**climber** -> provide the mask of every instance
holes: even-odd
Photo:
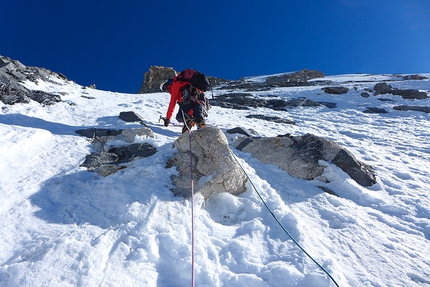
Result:
[[[162,118],[166,127],[170,124],[170,121],[177,102],[179,106],[179,110],[175,118],[180,122],[185,123],[181,133],[190,131],[191,128],[196,125],[198,129],[207,127],[204,117],[207,116],[208,100],[205,96],[204,91],[196,87],[200,84],[192,85],[190,81],[182,76],[183,71],[177,76],[161,83],[160,86],[161,91],[170,93],[170,101],[165,118]]]

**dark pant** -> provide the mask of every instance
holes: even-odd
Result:
[[[183,122],[182,113],[183,112],[186,116],[192,109],[193,113],[193,116],[196,122],[198,123],[202,121],[204,117],[204,105],[199,103],[189,102],[188,104],[184,105],[180,105],[180,108],[178,114],[176,115],[176,119],[181,122]],[[180,116],[181,120],[178,119]]]

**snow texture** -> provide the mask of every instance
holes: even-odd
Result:
[[[181,127],[173,124],[167,128],[157,121],[167,108],[169,95],[163,93],[145,94],[125,94],[84,88],[75,83],[55,78],[48,82],[25,82],[27,88],[61,95],[62,102],[44,107],[32,100],[29,104],[1,105],[0,130],[0,286],[190,286],[192,270],[191,200],[173,196],[171,177],[177,170],[165,167],[167,159],[175,153],[173,143],[180,134]],[[267,109],[235,110],[212,107],[207,123],[225,130],[240,126],[255,129],[262,137],[289,133],[295,136],[310,133],[330,139],[351,151],[358,159],[373,166],[377,172],[378,184],[367,188],[361,187],[332,163],[326,161],[324,176],[330,183],[293,178],[274,164],[263,164],[249,154],[235,150],[235,155],[256,188],[282,224],[307,252],[329,272],[340,286],[430,286],[430,149],[429,144],[430,114],[392,110],[393,105],[430,105],[430,100],[405,100],[398,96],[382,95],[395,101],[379,101],[377,96],[363,97],[359,95],[379,81],[393,78],[387,75],[341,75],[324,78],[351,88],[346,95],[328,95],[321,92],[321,86],[278,88],[259,93],[288,99],[302,97],[317,101],[337,102],[337,108],[317,107],[302,107],[280,111]],[[278,225],[263,204],[252,186],[248,184],[246,192],[237,196],[221,193],[205,201],[197,195],[195,199],[195,268],[195,286],[335,286],[325,273],[300,250]],[[127,168],[103,178],[79,166],[93,150],[88,139],[76,134],[75,130],[89,128],[138,128],[139,124],[127,123],[117,118],[121,111],[134,111],[142,116],[156,135],[156,139],[135,138],[135,142],[148,142],[158,148],[155,155],[128,163]],[[393,81],[389,84],[396,88],[430,90],[430,81]],[[297,125],[279,124],[245,116],[258,113],[290,119]],[[386,108],[387,114],[363,114],[366,107]],[[324,192],[319,185],[332,189],[339,197]],[[232,144],[238,135],[225,135]],[[222,93],[214,90],[215,97]]]

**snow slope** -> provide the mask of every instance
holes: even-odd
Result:
[[[2,106],[0,117],[0,180],[0,286],[190,286],[192,269],[191,250],[191,201],[172,196],[170,176],[176,172],[173,168],[165,169],[165,162],[175,151],[171,146],[180,133],[180,126],[171,125],[167,128],[158,122],[159,116],[164,114],[168,104],[168,94],[124,94],[83,88],[75,83],[52,78],[55,82],[24,83],[27,87],[62,94],[63,103],[44,107],[36,103]],[[234,151],[255,186],[282,224],[307,252],[328,271],[340,286],[430,286],[430,148],[429,143],[430,115],[424,113],[394,111],[391,106],[405,104],[430,106],[430,100],[413,101],[390,95],[363,97],[359,94],[382,79],[392,79],[390,75],[339,75],[325,78],[354,88],[345,95],[325,95],[319,87],[277,88],[257,95],[274,95],[284,98],[305,97],[312,100],[337,102],[337,108],[296,108],[281,112],[267,109],[235,110],[212,107],[207,122],[224,130],[238,126],[252,128],[264,137],[289,133],[295,136],[310,133],[329,138],[349,150],[359,159],[375,167],[379,183],[369,188],[359,186],[337,167],[328,162],[324,176],[331,180],[326,186],[337,193],[338,197],[323,192],[318,186],[321,182],[296,179],[274,165],[263,164],[246,153]],[[220,194],[204,202],[197,195],[195,203],[195,286],[336,286],[326,274],[302,252],[277,224],[249,183],[248,191],[237,197],[227,194]],[[107,177],[101,177],[79,166],[92,149],[90,142],[76,134],[75,130],[88,127],[121,128],[138,126],[118,119],[120,111],[134,111],[144,117],[157,136],[155,140],[136,138],[137,142],[148,141],[159,149],[156,155],[129,163],[127,168]],[[296,126],[246,118],[247,114],[265,114],[295,120]],[[430,81],[390,81],[392,87],[430,90]],[[388,114],[366,114],[362,112],[367,107],[387,108]],[[378,101],[382,97],[396,102]],[[231,141],[238,135],[226,135]]]

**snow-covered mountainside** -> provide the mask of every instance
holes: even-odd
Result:
[[[58,77],[53,77],[48,81],[26,81],[23,85],[27,88],[61,96],[61,102],[44,106],[34,101],[27,104],[0,105],[0,234],[0,286],[190,286],[193,269],[197,286],[335,286],[334,282],[296,245],[278,225],[249,183],[246,192],[238,196],[219,194],[204,202],[196,194],[194,223],[195,241],[195,265],[192,267],[192,221],[190,200],[173,196],[171,175],[176,174],[175,168],[166,168],[166,160],[177,151],[172,146],[181,131],[179,124],[166,127],[157,121],[166,112],[169,98],[165,93],[141,94],[124,94],[87,88]],[[351,151],[362,161],[374,167],[378,183],[370,187],[362,187],[337,167],[326,161],[324,176],[330,182],[326,185],[339,196],[326,193],[318,187],[321,183],[318,179],[307,181],[292,177],[275,165],[261,163],[249,154],[232,149],[254,185],[278,219],[305,250],[332,275],[339,286],[426,286],[430,284],[430,115],[426,112],[397,110],[393,106],[430,106],[430,99],[413,100],[390,94],[362,96],[377,84],[385,81],[394,88],[430,91],[429,79],[411,80],[391,75],[341,75],[315,79],[350,88],[346,94],[326,94],[321,85],[277,88],[250,93],[261,98],[290,100],[304,97],[312,101],[336,103],[336,108],[323,105],[276,109],[261,107],[233,109],[214,105],[209,112],[208,124],[225,130],[237,127],[252,128],[262,136],[315,134],[332,140]],[[141,115],[156,135],[156,139],[135,138],[135,142],[149,142],[158,148],[155,155],[130,162],[126,168],[105,178],[80,166],[93,147],[87,139],[76,134],[75,130],[93,127],[118,129],[140,126],[119,120],[118,114],[123,111],[133,111]],[[273,122],[248,115],[262,115],[290,120],[296,124]],[[244,92],[218,89],[213,92],[214,99],[228,92]],[[266,77],[257,77],[246,81],[261,82]],[[387,113],[364,113],[369,108]],[[225,134],[232,142],[238,135]]]

